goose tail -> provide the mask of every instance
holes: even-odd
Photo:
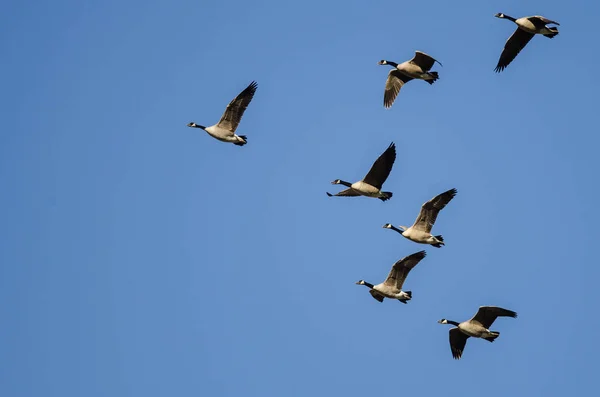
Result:
[[[552,39],[553,38],[557,35],[559,34],[558,29],[555,27],[551,27],[547,29],[551,31],[551,33],[545,34],[544,35],[544,36]]]
[[[235,144],[233,145],[241,146],[245,146],[243,145],[247,144],[247,136],[243,135],[236,135],[236,136],[238,139],[238,141],[233,143]]]
[[[493,342],[498,336],[499,338],[500,333],[495,331],[491,331],[491,335],[488,336],[484,338],[486,340],[490,342]]]
[[[432,84],[439,79],[439,75],[438,72],[428,72],[428,75],[432,78],[430,79],[424,80],[431,85]]]
[[[385,201],[390,200],[388,199],[392,198],[393,194],[392,192],[381,192],[381,197],[379,197],[380,200]]]

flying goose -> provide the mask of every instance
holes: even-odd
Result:
[[[385,201],[391,198],[393,194],[392,192],[382,192],[381,189],[383,184],[389,176],[395,160],[396,156],[395,144],[392,142],[386,150],[379,157],[374,163],[365,177],[360,181],[351,184],[351,183],[338,179],[331,182],[331,184],[341,184],[349,188],[333,195],[327,191],[328,197],[337,196],[348,197],[363,196],[375,198]]]
[[[460,323],[445,319],[438,320],[439,324],[451,324],[457,326],[449,330],[449,340],[452,354],[454,359],[460,359],[467,341],[469,337],[481,338],[486,340],[492,342],[501,334],[496,331],[491,331],[488,329],[496,319],[498,317],[508,317],[517,318],[517,313],[513,311],[493,306],[480,306],[475,316],[469,320]]]
[[[454,188],[438,195],[422,205],[420,213],[412,226],[408,228],[405,226],[395,227],[389,223],[385,224],[383,228],[391,229],[399,233],[406,238],[415,242],[423,244],[429,244],[435,247],[439,248],[444,244],[442,235],[432,236],[431,230],[437,218],[438,214],[452,199],[457,194],[457,190]]]
[[[402,291],[401,289],[408,274],[426,255],[426,251],[419,251],[421,252],[414,253],[399,260],[393,266],[385,281],[382,283],[374,285],[363,280],[356,282],[357,285],[364,285],[370,288],[369,292],[373,298],[380,302],[383,302],[384,298],[396,299],[405,304],[412,298],[412,291]]]
[[[413,58],[400,64],[385,60],[378,61],[378,65],[389,65],[394,68],[389,72],[385,87],[384,98],[384,108],[391,108],[399,92],[403,85],[413,79],[419,79],[424,80],[431,85],[439,78],[438,72],[429,72],[435,62],[441,63],[425,53],[417,50]]]
[[[200,128],[204,130],[210,135],[220,141],[233,143],[234,145],[241,146],[247,144],[247,137],[244,135],[236,135],[235,132],[240,122],[245,111],[252,99],[257,88],[257,83],[254,81],[229,103],[219,122],[217,124],[207,127],[191,122],[186,126],[196,128]]]
[[[559,33],[557,27],[546,27],[547,24],[561,25],[559,23],[548,19],[542,16],[532,16],[516,19],[502,13],[497,13],[495,17],[503,19],[507,19],[515,23],[518,27],[506,42],[495,70],[498,73],[504,70],[514,59],[533,37],[537,33],[549,38],[554,38]]]

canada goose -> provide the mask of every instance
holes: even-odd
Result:
[[[364,285],[370,288],[369,292],[373,298],[383,303],[384,298],[397,299],[405,304],[412,298],[412,291],[402,291],[401,289],[408,274],[426,255],[426,251],[421,251],[405,257],[396,262],[384,282],[376,285],[371,284],[362,280],[355,283],[358,285]]]
[[[491,331],[488,329],[496,319],[498,317],[508,317],[517,318],[517,313],[513,311],[493,306],[481,306],[475,316],[468,320],[461,323],[444,319],[439,320],[438,323],[443,324],[451,324],[457,326],[449,330],[449,340],[452,353],[454,359],[460,359],[462,355],[466,342],[469,337],[481,338],[486,340],[492,342],[501,334],[496,331]]]
[[[244,135],[236,135],[235,132],[240,122],[245,111],[252,99],[257,88],[257,83],[254,81],[235,98],[229,103],[219,122],[217,124],[207,127],[191,122],[187,125],[188,127],[199,128],[203,129],[210,135],[220,141],[233,143],[234,145],[241,146],[247,144],[247,137]]]
[[[542,16],[532,16],[516,19],[502,13],[498,13],[494,16],[502,19],[507,19],[515,23],[518,27],[506,42],[494,72],[499,73],[505,69],[536,34],[540,34],[552,39],[559,33],[557,27],[546,27],[547,24],[561,25],[559,23],[548,19]]]
[[[389,65],[395,68],[389,72],[386,82],[384,96],[384,108],[391,108],[402,86],[412,79],[419,79],[424,80],[431,85],[439,78],[438,72],[429,72],[435,62],[441,63],[425,53],[417,50],[413,58],[400,64],[385,60],[378,61],[378,65]]]
[[[415,242],[423,244],[429,244],[435,247],[439,248],[444,244],[442,235],[433,236],[430,232],[435,222],[439,212],[452,200],[458,191],[454,188],[438,195],[422,205],[421,210],[415,222],[411,227],[401,226],[398,229],[389,223],[385,224],[383,228],[391,229],[399,233],[406,238]]]
[[[392,142],[389,146],[379,157],[374,163],[365,177],[361,180],[352,184],[338,179],[331,182],[333,184],[341,184],[349,188],[333,195],[327,191],[328,197],[337,196],[348,197],[363,196],[375,198],[385,201],[391,198],[393,194],[392,192],[382,192],[381,189],[383,184],[389,176],[396,157],[395,144]]]

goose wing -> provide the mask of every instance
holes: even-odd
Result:
[[[457,189],[453,188],[436,196],[422,205],[420,212],[415,222],[412,227],[415,229],[430,233],[439,213],[454,197],[457,193]]]
[[[413,78],[405,75],[396,69],[392,69],[389,73],[386,82],[384,94],[384,108],[390,108],[393,104],[400,90],[404,84],[413,79]]]
[[[396,158],[396,153],[395,144],[392,142],[386,150],[378,157],[367,174],[363,179],[364,182],[378,189],[381,189],[383,184],[389,176]]]
[[[327,192],[327,194],[330,198],[332,196],[351,197],[359,196],[361,195],[354,190],[350,188],[348,188],[335,194],[332,194]]]
[[[519,28],[517,28],[513,34],[509,38],[506,42],[494,72],[500,72],[504,70],[514,59],[527,44],[534,36],[534,34],[525,31]]]
[[[432,57],[425,53],[420,51],[416,51],[414,57],[409,61],[421,67],[423,71],[427,72],[428,71],[432,68],[435,62],[439,63],[442,67],[442,64],[438,61]]]
[[[384,298],[385,297],[381,295],[376,291],[371,289],[369,292],[373,298],[380,302],[383,302]]]
[[[426,251],[419,251],[403,258],[399,260],[393,265],[391,270],[387,278],[384,283],[389,286],[396,288],[399,290],[401,289],[405,280],[409,273],[426,255]]]
[[[536,15],[537,16],[533,16],[526,18],[528,19],[537,26],[536,21],[537,20],[541,22],[543,26],[547,24],[554,24],[558,26],[560,26],[561,25],[557,22],[552,20],[550,20],[542,16]]]
[[[459,328],[456,327],[449,330],[449,339],[452,355],[454,359],[460,359],[466,344],[467,340],[469,336],[460,331]]]
[[[473,318],[468,321],[478,323],[487,329],[493,324],[497,317],[511,317],[516,318],[517,314],[516,312],[498,307],[490,306],[481,306],[478,311]]]
[[[233,133],[237,128],[246,109],[253,98],[254,95],[257,88],[257,83],[254,81],[229,103],[218,124],[219,127],[229,130]]]

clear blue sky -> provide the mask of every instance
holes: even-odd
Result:
[[[109,1],[7,2],[0,25],[1,83],[0,208],[0,395],[8,397],[308,396],[366,396],[377,392],[422,396],[461,392],[461,396],[561,396],[597,392],[595,375],[599,350],[597,229],[598,166],[598,4],[591,1],[429,1],[424,4],[393,1],[296,2],[264,1]],[[462,321],[472,316],[480,305],[497,305],[518,311],[519,319],[498,319],[493,328],[502,333],[494,344],[470,339],[460,362],[451,359],[447,327],[435,322],[442,317]],[[389,68],[376,65],[381,58],[400,62],[412,58],[415,49],[425,51],[443,63],[437,84],[407,83],[390,111],[383,108],[383,88]],[[359,180],[392,140],[399,154],[385,188],[395,193],[389,202],[363,198],[327,198],[333,179]],[[492,16],[499,11],[515,17],[540,14],[560,22],[560,35],[552,40],[537,36],[502,74],[493,71],[504,43],[516,26]],[[433,232],[445,235],[446,248],[419,246],[382,227],[383,223],[412,224],[423,202],[454,186],[459,195],[441,212]],[[227,103],[254,79],[260,86],[237,132],[248,136],[248,145],[240,147],[215,141],[202,131],[185,127],[191,120],[207,126],[218,121]],[[404,288],[414,291],[408,305],[388,300],[379,305],[356,280],[382,282],[395,260],[426,247],[428,255],[409,276]]]

